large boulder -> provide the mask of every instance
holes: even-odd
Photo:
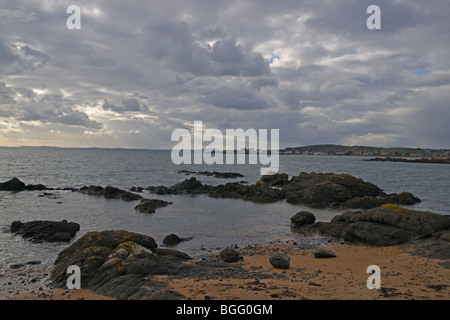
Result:
[[[76,232],[80,230],[80,224],[73,222],[67,222],[67,220],[59,221],[47,221],[37,220],[23,223],[20,221],[14,221],[10,227],[10,231],[15,234],[21,235],[23,238],[35,243],[48,242],[68,242],[75,236]]]
[[[289,269],[290,267],[290,258],[288,255],[280,253],[278,253],[270,257],[269,261],[272,266],[276,268],[285,269]]]
[[[347,174],[321,173],[307,173],[303,172],[297,176],[292,178],[289,184],[285,185],[282,190],[285,195],[287,202],[294,204],[303,204],[310,205],[325,206],[337,203],[343,203],[348,200],[356,197],[371,196],[379,196],[385,194],[381,189],[373,184]]]
[[[239,251],[236,250],[231,248],[224,248],[219,254],[220,259],[224,261],[225,262],[231,263],[232,262],[236,262],[242,259],[242,258],[240,255]]]
[[[167,288],[163,290],[166,294],[155,296],[156,292],[146,289],[150,287],[161,287],[160,283],[152,279],[152,275],[174,275],[189,267],[182,262],[191,259],[187,255],[177,251],[157,248],[157,244],[152,237],[122,230],[116,231],[88,232],[69,247],[61,251],[50,274],[49,280],[52,287],[65,287],[67,279],[67,268],[71,265],[79,266],[81,273],[81,287],[90,289],[97,293],[113,297],[117,299],[151,299],[164,298],[173,299],[180,298],[180,295],[173,292]]]
[[[314,223],[316,219],[314,215],[311,212],[307,211],[300,211],[290,218],[292,226],[295,228],[300,228],[305,225]]]
[[[326,235],[341,238],[347,241],[354,242],[361,242],[376,245],[392,245],[430,237],[435,233],[442,230],[450,229],[450,216],[442,215],[426,211],[419,211],[407,209],[394,204],[387,204],[365,211],[354,211],[348,212],[335,216],[331,222],[324,223],[324,222],[315,223],[310,229]]]

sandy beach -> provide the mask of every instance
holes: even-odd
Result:
[[[341,300],[450,300],[450,271],[439,264],[443,260],[431,259],[412,255],[405,252],[397,246],[377,247],[331,243],[328,248],[337,255],[333,258],[315,258],[313,249],[303,249],[295,243],[279,243],[267,245],[255,245],[240,249],[241,261],[227,264],[231,271],[185,276],[154,276],[157,281],[162,282],[189,300],[297,300],[301,299],[322,300],[336,299]],[[27,270],[10,272],[0,277],[0,298],[4,300],[96,300],[112,299],[86,290],[49,289],[43,285],[46,276],[40,271]],[[381,289],[368,289],[366,283],[369,275],[366,270],[369,265],[378,265],[381,270]],[[290,257],[290,268],[285,270],[274,268],[269,262],[269,258],[276,253],[284,253]],[[191,264],[201,264],[202,260],[195,259],[185,262]],[[217,257],[218,252],[210,252],[205,259]]]

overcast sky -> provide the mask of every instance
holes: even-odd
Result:
[[[280,147],[328,143],[350,145],[399,146],[450,148],[450,2],[446,0],[335,0],[257,0],[231,1],[227,0],[103,1],[12,1],[0,0],[0,146],[39,145],[81,147],[170,148],[176,143],[170,141],[172,130],[179,128],[190,128],[194,121],[203,121],[204,128],[231,129],[280,129]],[[381,30],[368,30],[366,7],[376,3],[381,9]],[[68,30],[66,8],[73,3],[81,8],[81,30]]]

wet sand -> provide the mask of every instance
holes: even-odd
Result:
[[[397,299],[404,300],[450,300],[450,270],[440,266],[441,260],[415,256],[405,252],[396,246],[386,247],[373,247],[358,245],[332,244],[327,248],[337,254],[336,258],[317,258],[313,255],[314,249],[305,249],[291,243],[278,244],[251,246],[239,250],[243,259],[238,262],[226,264],[240,272],[214,272],[198,275],[154,276],[155,280],[162,282],[188,299],[197,300],[211,299],[216,300],[297,300],[301,299],[324,300],[336,299],[351,300]],[[49,289],[43,285],[46,274],[39,270],[12,271],[0,276],[0,299],[25,300],[102,300],[110,298],[96,294],[88,290]],[[365,272],[370,265],[378,265],[381,270],[381,289],[368,289],[366,284],[367,278],[371,275]],[[290,258],[290,268],[286,270],[274,268],[269,262],[269,258],[276,253],[286,253]],[[217,256],[218,252],[209,252],[209,259]],[[190,260],[189,264],[199,264],[202,260]]]

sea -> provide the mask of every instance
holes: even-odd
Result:
[[[290,204],[285,201],[264,204],[238,199],[217,199],[202,195],[156,195],[146,192],[140,193],[143,197],[160,199],[172,202],[169,206],[157,209],[154,214],[144,214],[133,209],[140,201],[126,201],[87,195],[72,191],[54,190],[51,195],[43,196],[43,191],[25,191],[16,193],[0,191],[0,274],[17,267],[28,268],[37,266],[26,262],[39,261],[42,268],[51,268],[59,252],[90,231],[115,230],[126,230],[152,236],[161,248],[164,237],[172,233],[191,240],[182,242],[173,248],[198,258],[206,252],[223,248],[292,240],[301,242],[303,235],[290,228],[290,218],[298,211],[307,210],[313,213],[318,221],[329,221],[335,216],[347,210],[341,209],[320,209]],[[244,164],[204,165],[172,164],[170,150],[91,149],[40,148],[0,148],[0,183],[16,177],[27,184],[43,184],[48,187],[59,188],[71,187],[76,188],[92,185],[106,186],[110,185],[126,190],[134,186],[143,187],[161,185],[170,186],[190,177],[178,171],[204,171],[237,172],[243,174],[242,178],[224,179],[199,175],[195,176],[200,182],[213,185],[243,181],[252,184],[259,180],[261,164]],[[394,162],[369,162],[363,157],[279,155],[279,173],[286,173],[291,177],[304,172],[322,172],[347,173],[377,185],[388,193],[411,192],[423,201],[409,208],[417,210],[425,210],[445,215],[450,214],[450,165]],[[18,220],[24,222],[35,220],[73,221],[80,224],[80,230],[70,243],[32,243],[12,234],[9,230],[11,223]]]

